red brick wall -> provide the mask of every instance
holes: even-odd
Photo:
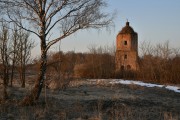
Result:
[[[116,70],[120,70],[122,65],[123,67],[124,65],[124,69],[128,69],[128,65],[130,66],[132,70],[137,70],[138,68],[138,41],[137,34],[135,33],[133,34],[119,34],[117,35],[116,46]],[[127,41],[127,45],[124,44],[124,41]],[[126,54],[127,60],[125,57]]]

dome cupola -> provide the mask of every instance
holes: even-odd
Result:
[[[122,28],[122,30],[118,33],[121,34],[135,34],[133,33],[137,34],[129,24],[128,20],[126,23],[126,26]]]

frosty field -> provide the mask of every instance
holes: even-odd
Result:
[[[64,91],[59,89],[44,89],[40,99],[36,105],[32,106],[19,106],[18,102],[28,91],[24,89],[15,87],[13,88],[8,88],[12,98],[11,100],[0,104],[0,119],[12,119],[29,120],[33,119],[42,120],[70,120],[117,120],[133,120],[131,119],[140,120],[180,120],[180,95],[178,87],[173,87],[172,86],[173,90],[169,90],[170,86],[150,84],[135,81],[113,80],[104,80],[100,79],[98,80],[92,79],[87,80],[79,80],[71,81],[68,88]],[[175,90],[173,89],[178,88]]]

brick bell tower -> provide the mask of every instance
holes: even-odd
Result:
[[[122,29],[118,34],[116,40],[116,57],[115,61],[116,65],[116,71],[125,70],[136,70],[134,71],[138,70],[138,35],[129,24],[128,20],[126,23],[126,26],[122,28]]]

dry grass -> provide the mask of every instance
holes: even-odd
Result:
[[[34,119],[41,120],[133,120],[131,119],[140,120],[180,120],[180,95],[177,93],[163,89],[153,88],[146,88],[133,85],[127,86],[129,85],[115,85],[110,87],[105,85],[103,86],[104,83],[98,82],[101,84],[97,86],[87,85],[89,84],[82,85],[83,83],[82,80],[80,85],[76,83],[79,87],[71,87],[64,91],[57,91],[51,92],[51,90],[47,90],[46,100],[43,92],[39,102],[33,106],[27,106],[23,107],[17,105],[18,101],[15,99],[21,99],[24,95],[27,92],[23,89],[12,88],[12,94],[11,92],[12,99],[0,104],[0,119],[6,119],[13,120],[17,119],[22,120],[30,120]]]

